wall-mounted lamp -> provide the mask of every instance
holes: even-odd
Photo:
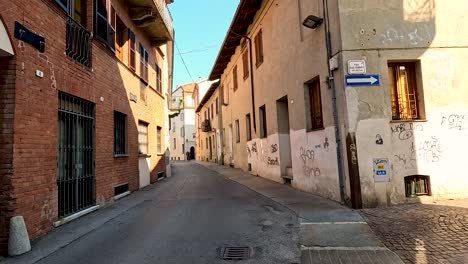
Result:
[[[317,28],[317,27],[323,23],[323,18],[318,17],[313,15],[309,15],[303,22],[303,26],[313,29]]]

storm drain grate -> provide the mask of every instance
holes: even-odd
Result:
[[[250,251],[248,247],[226,247],[221,249],[223,250],[221,251],[223,260],[244,260],[248,258],[249,257],[249,253]]]

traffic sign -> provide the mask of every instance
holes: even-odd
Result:
[[[347,75],[346,78],[346,85],[349,86],[379,86],[380,84],[380,79],[379,75]]]

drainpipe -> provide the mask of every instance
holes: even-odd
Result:
[[[252,47],[252,41],[250,37],[237,33],[232,30],[230,31],[235,34],[248,40],[249,46],[249,57],[250,71],[251,77],[250,75],[251,87],[252,107],[253,126],[255,134],[256,134],[256,120],[255,105],[254,86],[254,77],[253,66]]]
[[[340,194],[341,200],[344,204],[345,200],[345,194],[344,177],[342,155],[342,149],[340,128],[338,111],[337,107],[336,88],[333,75],[333,72],[330,68],[330,60],[332,56],[332,50],[330,37],[329,24],[328,4],[328,0],[322,0],[323,4],[323,12],[325,31],[325,35],[327,55],[328,74],[329,76],[327,81],[329,89],[332,89],[333,112],[334,116],[335,135],[337,147],[337,161],[339,178]]]

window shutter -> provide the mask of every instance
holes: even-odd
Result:
[[[107,44],[110,49],[114,52],[115,52],[115,31],[108,23],[107,38]]]
[[[109,36],[108,31],[110,27],[108,23],[108,19],[106,5],[106,0],[96,0],[95,3],[95,34],[98,39],[108,44],[108,40]]]
[[[129,66],[134,72],[135,70],[135,63],[136,63],[135,59],[136,47],[135,36],[133,32],[129,29],[128,30],[129,51]]]

